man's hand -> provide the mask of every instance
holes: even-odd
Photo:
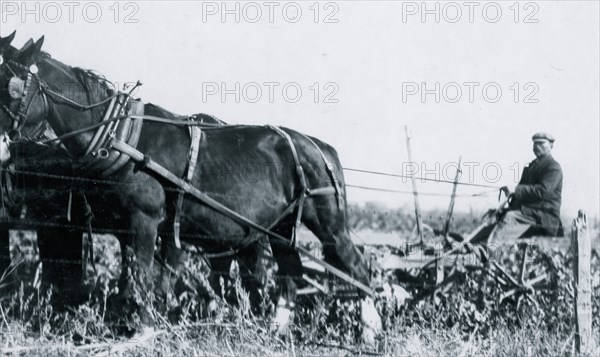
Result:
[[[502,218],[506,212],[510,210],[511,204],[514,197],[514,193],[509,193],[506,198],[503,205],[499,208],[497,213],[498,219]]]
[[[507,186],[502,186],[499,191],[498,200],[499,202],[501,199],[502,193],[504,193],[504,194],[507,198],[511,195],[510,191]]]

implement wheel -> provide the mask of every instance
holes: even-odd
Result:
[[[498,247],[489,263],[489,273],[496,281],[503,292],[499,298],[499,302],[512,301],[517,304],[517,309],[523,304],[533,305],[539,309],[541,302],[545,305],[552,302],[556,297],[558,282],[558,270],[551,257],[542,247],[528,240],[520,240],[513,245],[505,245]]]

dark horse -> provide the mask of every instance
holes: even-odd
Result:
[[[322,195],[311,197],[303,202],[301,220],[323,243],[325,259],[367,286],[370,279],[366,260],[351,241],[347,226],[344,180],[338,156],[331,146],[290,129],[279,131],[263,126],[224,126],[203,129],[199,142],[198,164],[189,183],[234,211],[267,228],[274,222],[273,231],[285,237],[292,237],[297,208],[278,221],[281,215],[301,192],[294,148],[308,187],[314,189],[335,185],[337,195]],[[75,170],[87,159],[86,150],[94,138],[94,131],[75,132],[99,123],[112,93],[106,83],[88,71],[70,67],[41,52],[42,38],[23,51],[8,50],[12,39],[0,42],[0,55],[4,56],[0,74],[0,97],[6,108],[0,115],[0,124],[5,131],[17,127],[20,136],[34,140],[45,128],[45,122],[59,137],[73,132],[78,134],[60,140],[74,161]],[[125,275],[138,267],[141,274],[153,265],[154,247],[157,236],[170,237],[178,191],[164,179],[143,165],[129,161],[108,178],[118,184],[98,188],[91,185],[84,190],[96,217],[93,226],[111,228],[121,243]],[[256,231],[186,195],[181,211],[181,238],[188,243],[201,246],[206,253],[219,253],[233,249],[257,251],[257,243],[266,240],[265,234]],[[169,123],[144,121],[136,149],[178,177],[185,177],[191,138],[187,128]],[[289,242],[271,238],[270,245],[279,268],[284,300],[292,303],[295,297],[295,279],[302,276],[302,266],[297,252]],[[29,90],[23,98],[14,98],[9,89],[11,79],[16,78],[27,84]],[[123,295],[132,294],[129,279],[121,279]],[[364,299],[363,311],[370,310],[372,300]],[[82,107],[93,103],[107,103],[88,110]],[[22,113],[21,120],[15,123],[15,113]],[[173,265],[178,259],[171,259]]]
[[[73,171],[72,158],[62,145],[40,145],[33,141],[23,140],[11,145],[11,165],[4,167],[1,178],[0,216],[0,291],[3,295],[14,289],[17,281],[13,278],[10,253],[10,229],[32,229],[36,231],[40,255],[43,266],[42,282],[53,286],[53,301],[69,305],[81,303],[87,298],[90,292],[83,284],[86,277],[84,271],[86,266],[81,262],[84,248],[82,233],[87,232],[87,223],[89,211],[85,196],[78,194],[89,188],[77,181],[64,178],[77,175]],[[151,115],[173,119],[185,119],[153,104],[147,104],[144,111]],[[6,58],[18,55],[17,51],[9,45],[15,33],[6,38],[0,38],[0,45]],[[178,252],[168,245],[163,246],[163,260],[168,261],[179,257]],[[216,118],[203,114],[193,115],[205,123],[226,124]],[[171,270],[163,270],[162,285],[171,283]],[[232,260],[224,258],[213,259],[215,265],[224,266]],[[53,131],[47,126],[40,136],[48,135],[53,136]],[[252,279],[245,279],[244,284],[252,288],[256,285]],[[19,52],[22,52],[33,45],[33,40],[29,40]],[[36,175],[36,171],[40,173],[51,175]],[[251,271],[246,276],[253,276]]]
[[[4,276],[0,284],[0,290],[2,294],[12,291],[16,286],[16,281],[10,273],[12,270],[10,252],[9,229],[36,229],[40,257],[44,264],[42,281],[56,286],[54,300],[69,304],[81,302],[85,297],[80,285],[83,279],[82,258],[82,231],[69,224],[67,206],[70,198],[74,214],[84,211],[78,198],[73,199],[69,190],[59,190],[58,182],[46,179],[42,182],[35,182],[24,180],[5,170],[1,173],[0,218],[0,276]],[[42,171],[55,172],[60,166],[60,155],[44,157],[40,156],[34,163],[35,168]],[[0,46],[9,57],[17,51],[8,45],[14,34],[6,38],[0,38]],[[21,169],[25,169],[32,160],[23,160]],[[24,47],[32,46],[34,41],[30,40]],[[31,224],[23,224],[23,217]],[[4,99],[0,104],[5,105]]]

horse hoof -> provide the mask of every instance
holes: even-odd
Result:
[[[371,346],[375,345],[376,341],[376,336],[379,334],[375,330],[366,326],[363,328],[362,337],[362,341],[363,343]]]
[[[273,323],[279,335],[285,335],[289,326],[290,319],[291,315],[291,310],[285,307],[277,307],[275,316],[273,320]]]
[[[394,306],[399,307],[405,305],[407,300],[412,298],[410,294],[403,287],[396,284],[385,283],[382,288],[382,291],[378,294],[379,298],[381,298]]]
[[[152,326],[143,326],[141,330],[136,332],[130,340],[143,340],[147,338],[147,336],[154,334],[155,330],[156,329]]]
[[[210,316],[216,314],[219,305],[217,300],[215,299],[210,300],[210,301],[207,306],[207,310]]]

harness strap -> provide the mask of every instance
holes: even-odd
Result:
[[[18,130],[22,124],[20,121],[24,121],[27,110],[28,104],[26,100],[31,83],[32,77],[32,73],[28,71],[27,73],[27,77],[25,81],[24,88],[22,96],[23,100],[21,100],[18,111],[17,116],[18,120],[13,122],[13,129]]]
[[[193,126],[188,127],[191,139],[189,155],[188,156],[188,166],[186,178],[189,183],[192,179],[197,163],[199,152],[200,141],[202,133],[200,127]]]
[[[188,162],[187,171],[184,178],[187,183],[191,182],[197,163],[199,152],[200,141],[202,132],[200,128],[196,126],[189,126],[190,144],[190,148],[188,156]],[[181,225],[180,222],[181,213],[185,192],[180,190],[177,198],[174,217],[173,232],[174,243],[177,249],[181,249],[180,234],[180,229]]]
[[[297,150],[289,134],[280,128],[275,126],[268,125],[268,127],[277,132],[286,139],[290,147],[295,164],[296,172],[300,182],[300,193],[298,197],[269,228],[271,229],[282,219],[289,209],[297,205],[298,207],[293,233],[290,245],[294,247],[296,243],[297,231],[301,223],[304,204],[306,197],[325,195],[334,193],[336,197],[336,201],[339,208],[343,207],[343,198],[341,194],[340,184],[333,170],[334,166],[332,162],[328,160],[324,153],[314,141],[306,135],[300,134],[316,148],[325,163],[326,168],[334,187],[326,187],[310,190],[307,186],[303,168],[302,168]]]
[[[143,120],[133,118],[129,115],[117,130],[116,136],[127,138],[127,144],[136,148],[139,141]],[[118,155],[114,154],[117,159],[106,169],[101,174],[102,177],[106,177],[111,175],[125,165],[130,159],[128,155],[123,155],[119,153]],[[137,101],[130,102],[129,113],[139,113],[144,111],[144,105],[141,101]]]
[[[176,204],[173,225],[173,237],[175,246],[177,249],[181,249],[180,234],[180,228],[181,224],[180,223],[181,209],[183,202],[184,196],[184,192],[180,190],[178,194]]]
[[[69,193],[68,203],[67,210],[67,221],[70,222],[71,222],[72,208],[72,191],[70,188]]]
[[[312,144],[317,150],[321,156],[326,165],[326,169],[334,185],[336,199],[337,199],[338,208],[343,207],[344,199],[341,193],[342,192],[340,183],[334,171],[334,163],[327,159],[327,158],[319,146],[309,137],[303,134],[299,133],[301,135]]]
[[[86,151],[84,155],[85,156],[89,155],[92,151],[97,150],[98,146],[98,142],[102,133],[102,128],[104,127],[100,127],[96,132]],[[102,121],[103,122],[107,121],[110,117],[113,112],[113,110],[117,97],[118,96],[113,96],[110,103],[108,108],[106,111]]]
[[[109,139],[113,137],[124,141],[131,146],[136,147],[140,136],[143,120],[133,117],[143,114],[144,108],[143,103],[138,100],[131,101],[130,94],[120,93],[112,98],[103,118],[102,125],[98,127],[86,150],[86,153],[82,159],[80,169],[90,172],[98,174],[102,177],[110,176],[120,169],[129,161],[129,157],[116,150],[111,150],[109,143]]]
[[[298,203],[298,199],[294,199],[288,206],[268,227],[266,228],[270,231],[271,230],[286,217],[293,212],[293,211]]]
[[[83,200],[84,199],[86,224],[88,229],[87,238],[83,240],[83,257],[82,261],[83,279],[87,279],[87,269],[88,263],[90,260],[94,273],[98,274],[97,273],[95,262],[93,246],[94,244],[92,233],[92,220],[94,219],[94,215],[85,195],[86,194],[82,194]]]
[[[299,228],[301,221],[304,203],[306,198],[308,189],[307,186],[303,168],[302,168],[298,154],[295,146],[289,134],[284,131],[280,128],[275,126],[269,125],[268,127],[275,131],[286,139],[291,150],[295,165],[296,173],[299,179],[300,183],[300,193],[297,202],[298,209],[297,211],[296,218],[293,230],[292,238],[290,242],[290,246],[296,246],[296,241],[297,231]]]
[[[141,121],[149,121],[157,123],[161,123],[179,126],[198,126],[204,128],[220,128],[224,126],[223,124],[218,124],[195,122],[190,122],[181,120],[169,119],[146,115],[128,115],[135,123],[138,118]],[[116,117],[108,119],[103,122],[93,124],[89,126],[66,133],[40,142],[42,144],[48,144],[57,141],[62,141],[93,130],[106,125],[109,122],[115,121],[125,118],[124,117]],[[10,110],[3,105],[4,110],[7,110],[7,115],[8,113],[12,118],[14,115]],[[227,127],[235,127],[240,125],[227,125]]]
[[[172,173],[162,166],[151,160],[146,160],[147,158],[143,153],[121,141],[112,138],[111,143],[114,148],[130,156],[133,161],[140,162],[146,162],[146,168],[182,189],[189,194],[210,208],[228,217],[237,223],[244,226],[250,227],[262,233],[279,240],[289,242],[289,239],[267,229],[218,202]],[[370,296],[374,296],[374,291],[369,287],[353,278],[344,272],[314,256],[306,249],[301,246],[296,246],[296,250],[300,253],[321,266],[334,275],[355,286]]]
[[[99,139],[91,153],[95,156],[101,148],[103,148],[110,133],[112,133],[118,126],[121,120],[121,119],[108,123],[103,127],[98,128],[98,132],[100,133]],[[110,113],[108,110],[107,113],[109,117],[119,117],[126,100],[123,95],[124,94],[119,94],[116,98],[116,104],[112,107]]]

